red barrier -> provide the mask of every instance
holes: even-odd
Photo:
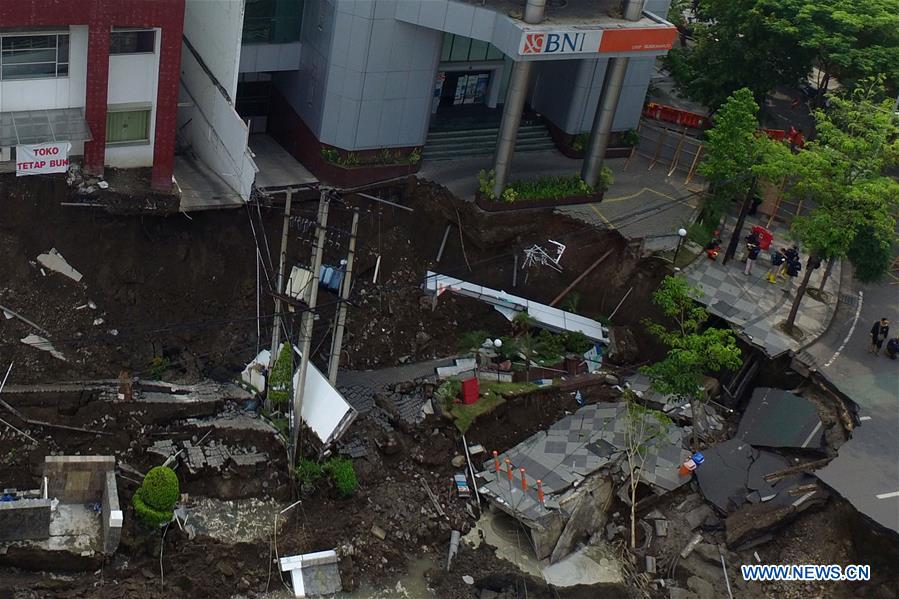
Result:
[[[703,115],[665,105],[650,102],[644,106],[643,115],[647,118],[663,121],[698,129],[707,129],[711,124],[709,119]]]

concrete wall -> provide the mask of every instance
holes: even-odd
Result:
[[[539,66],[537,78],[531,98],[533,108],[544,115],[565,132],[575,134],[591,130],[608,63],[607,59],[587,59],[575,61],[562,61],[543,63]],[[648,86],[654,69],[655,57],[631,58],[612,128],[613,132],[636,128],[639,122]]]
[[[85,107],[87,71],[87,50],[88,26],[73,26],[68,28],[70,36],[70,59],[69,73],[67,77],[5,81],[0,82],[0,112],[9,112],[14,111]],[[64,32],[67,28],[60,28],[59,32]]]
[[[347,150],[359,150],[383,147],[403,147],[423,144],[426,136],[432,94],[442,35],[439,31],[414,26],[395,20],[396,2],[387,0],[356,2],[345,0],[310,0],[306,5],[302,35],[302,66],[299,72],[275,74],[276,85],[294,109],[321,142]]]
[[[22,499],[14,502],[0,502],[0,541],[33,540],[49,538],[49,529],[51,517],[51,499]]]
[[[121,168],[150,167],[153,163],[157,113],[156,106],[160,49],[160,29],[155,33],[154,53],[109,55],[109,85],[107,101],[112,109],[117,105],[150,106],[149,142],[143,142],[112,145],[107,143],[106,152],[106,165]]]
[[[236,94],[240,60],[245,6],[244,0],[185,0],[184,35],[201,56],[213,75],[226,90],[233,100]]]
[[[178,112],[178,130],[193,152],[207,165],[220,175],[225,182],[245,200],[249,199],[257,169],[248,148],[249,128],[235,110],[232,95],[230,101],[212,81],[195,56],[185,45],[182,57],[181,72],[181,107]]]
[[[106,474],[102,500],[102,521],[103,549],[104,553],[111,554],[116,551],[121,539],[123,519],[123,515],[119,504],[115,472],[110,470]]]
[[[239,72],[244,73],[287,71],[293,71],[299,69],[301,65],[302,44],[298,42],[279,44],[244,44],[240,53]]]
[[[44,475],[48,481],[48,495],[50,499],[56,498],[62,503],[84,503],[101,502],[107,481],[106,472],[114,472],[116,459],[112,456],[46,456],[44,466]]]

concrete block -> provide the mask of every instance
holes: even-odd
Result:
[[[109,526],[112,528],[121,528],[123,524],[123,512],[120,510],[115,510],[111,512],[109,520]]]
[[[491,41],[493,34],[495,23],[497,13],[489,10],[475,8],[476,15],[473,18],[471,32],[469,36],[470,37],[484,41]]]
[[[450,2],[447,9],[444,25],[444,30],[459,35],[467,37],[471,37],[472,25],[475,13],[475,6],[458,2]]]
[[[51,499],[22,499],[17,501],[7,502],[0,502],[0,541],[33,540],[45,539],[49,537],[49,532],[51,516]]]
[[[444,1],[431,1],[427,2],[421,2],[421,7],[419,15],[419,22],[422,26],[436,30],[442,30],[444,26],[446,15],[448,2]]]

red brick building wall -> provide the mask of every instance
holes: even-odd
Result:
[[[156,104],[156,122],[152,182],[155,188],[166,189],[170,187],[174,161],[175,138],[185,0],[0,0],[0,28],[22,27],[87,25],[89,29],[86,102],[85,115],[91,130],[93,139],[85,144],[85,167],[94,173],[102,174],[105,160],[109,61],[109,37],[112,27],[161,28],[160,57]]]

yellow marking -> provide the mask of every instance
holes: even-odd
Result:
[[[589,205],[597,215],[598,215],[602,222],[612,230],[615,230],[616,227],[602,214],[595,204],[591,203]]]

